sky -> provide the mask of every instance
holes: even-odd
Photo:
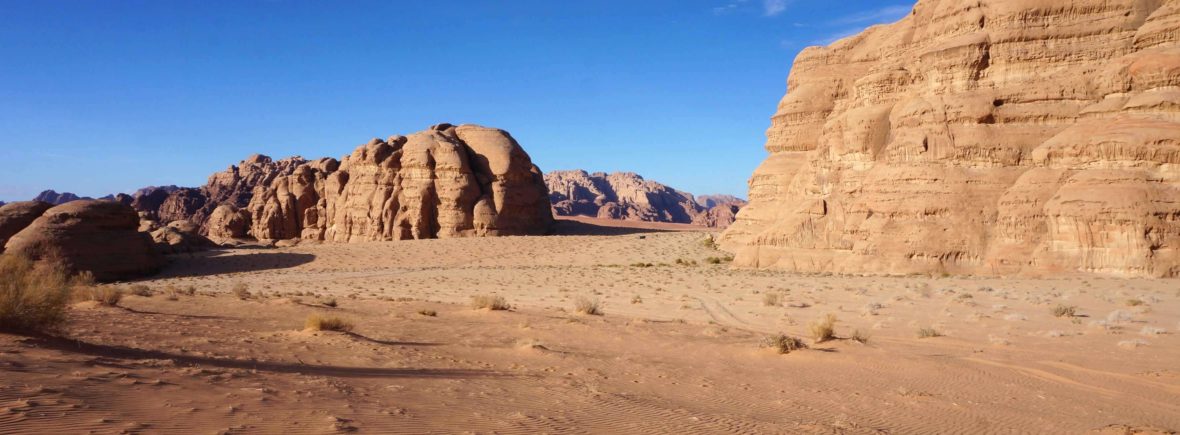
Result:
[[[0,0],[0,201],[28,200],[46,188],[94,197],[156,185],[201,186],[209,176],[257,152],[271,156],[342,157],[371,138],[412,133],[438,123],[489,125],[509,131],[543,170],[629,171],[694,194],[723,193],[745,197],[748,177],[767,154],[763,147],[770,116],[784,93],[793,58],[806,46],[828,44],[874,24],[896,21],[909,12],[913,0],[674,0],[332,1]]]

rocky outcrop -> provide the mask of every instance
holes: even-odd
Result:
[[[620,172],[608,174],[599,172],[591,173],[580,170],[554,171],[545,174],[545,182],[549,189],[549,198],[555,214],[563,216],[587,216],[605,219],[692,224],[722,228],[732,223],[732,217],[744,202],[734,197],[722,195],[700,197],[712,205],[704,205],[690,194],[644,178],[634,173]]]
[[[71,272],[90,271],[98,281],[107,281],[130,278],[153,272],[161,265],[161,257],[154,251],[151,239],[146,234],[137,231],[139,221],[137,213],[129,206],[114,201],[79,200],[50,208],[26,227],[9,239],[5,246],[5,252],[23,255],[36,260],[51,258],[57,259]]]
[[[9,238],[25,228],[46,211],[53,206],[49,203],[38,201],[23,201],[6,204],[0,206],[0,253],[4,252],[4,247]]]
[[[372,140],[338,162],[330,159],[313,162],[288,177],[277,179],[259,200],[251,203],[249,208],[254,224],[251,233],[258,238],[300,238],[338,242],[535,234],[545,233],[552,221],[542,175],[524,151],[508,133],[501,130],[472,125],[454,126],[443,124],[412,135]]]
[[[199,226],[187,220],[178,220],[161,227],[156,228],[150,231],[150,235],[155,245],[156,251],[162,254],[188,253],[207,249],[213,246],[213,242],[199,234]],[[142,232],[144,220],[140,222],[140,229]]]
[[[1180,59],[1180,2],[1155,0],[1082,0],[1067,2],[1020,0],[957,1],[920,0],[911,14],[895,24],[874,27],[826,47],[807,48],[796,58],[785,95],[767,133],[769,156],[750,178],[750,203],[722,237],[723,247],[736,252],[735,265],[810,272],[893,273],[1035,274],[1081,272],[1120,276],[1180,276]]]
[[[264,240],[294,239],[339,242],[506,235],[544,234],[552,221],[542,174],[517,142],[506,131],[473,125],[453,126],[445,123],[419,133],[370,141],[339,161],[328,157],[310,161],[297,157],[275,161],[259,154],[210,177],[208,184],[198,189],[180,189],[170,193],[154,212],[162,222],[185,220],[200,224],[203,233],[216,241],[248,237]]]
[[[230,204],[223,204],[215,208],[205,226],[208,238],[217,243],[220,243],[247,237],[250,227],[251,217],[246,211]]]

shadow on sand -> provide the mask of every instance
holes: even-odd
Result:
[[[598,225],[574,220],[560,219],[556,219],[549,234],[552,235],[587,236],[612,236],[651,233],[671,232],[675,230],[618,226],[610,226]]]
[[[235,255],[229,255],[226,250],[212,250],[208,251],[177,255],[172,257],[172,262],[168,265],[158,274],[154,278],[186,277],[214,275],[290,268],[309,263],[315,260],[315,255],[302,253],[274,252],[259,252],[239,253]]]
[[[37,335],[21,340],[27,345],[68,353],[83,354],[100,358],[119,359],[138,359],[173,360],[177,365],[206,366],[222,368],[252,370],[276,373],[299,374],[348,378],[439,378],[448,379],[521,377],[520,375],[481,370],[354,367],[305,364],[223,358],[176,354],[162,351],[131,348],[122,346],[95,344],[55,336]],[[94,364],[116,366],[120,364],[116,361],[96,361]]]

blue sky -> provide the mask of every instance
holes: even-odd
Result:
[[[631,171],[693,193],[729,193],[745,197],[747,177],[764,157],[764,132],[782,94],[793,57],[805,46],[829,43],[873,24],[894,21],[908,13],[913,1],[698,0],[504,1],[80,1],[0,1],[0,153],[5,164],[0,173],[0,201],[24,200],[48,188],[95,196],[158,184],[201,185],[210,174],[257,152],[273,156],[340,157],[370,138],[415,132],[439,122],[484,124],[509,130],[544,170]]]

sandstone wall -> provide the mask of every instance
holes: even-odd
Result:
[[[590,173],[580,170],[554,171],[545,174],[545,183],[549,189],[549,199],[556,214],[566,216],[587,216],[605,219],[692,224],[711,227],[724,228],[733,222],[734,213],[746,203],[735,197],[724,195],[705,195],[699,200],[692,195],[629,172],[603,173]]]
[[[1180,67],[1180,1],[1148,0],[920,0],[911,14],[895,24],[874,27],[828,46],[807,48],[797,58],[767,136],[770,155],[750,178],[750,202],[723,236],[723,247],[736,252],[736,265],[811,272],[892,273],[1045,274],[1085,272],[1119,276],[1180,276]]]

